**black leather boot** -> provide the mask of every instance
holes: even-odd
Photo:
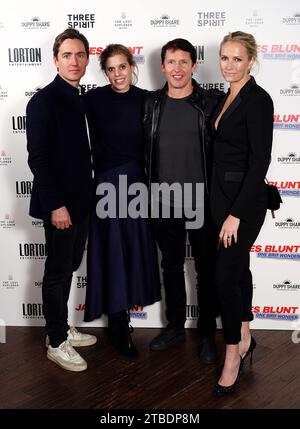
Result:
[[[138,353],[133,343],[131,336],[131,332],[133,332],[133,328],[129,325],[130,319],[129,315],[127,311],[123,311],[121,312],[108,315],[108,327],[109,337],[112,343],[118,352],[125,356],[129,358],[134,358],[138,357]]]

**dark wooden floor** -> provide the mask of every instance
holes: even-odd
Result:
[[[196,330],[187,330],[187,342],[176,345],[164,352],[151,352],[148,347],[149,341],[160,331],[156,329],[135,329],[133,336],[136,345],[140,352],[140,357],[135,361],[129,361],[119,356],[110,345],[105,328],[92,328],[84,330],[97,335],[98,343],[94,346],[77,349],[88,362],[88,370],[81,373],[65,371],[46,359],[44,343],[44,328],[28,327],[7,327],[7,343],[0,345],[0,409],[96,409],[101,410],[134,409],[138,410],[153,409],[193,409],[300,409],[300,343],[294,344],[291,339],[292,331],[252,331],[259,346],[255,349],[253,365],[248,362],[239,380],[239,391],[234,395],[220,399],[212,395],[212,387],[218,377],[222,360],[217,365],[205,366],[198,359],[198,346]],[[217,332],[217,341],[221,355],[223,351],[222,331]]]

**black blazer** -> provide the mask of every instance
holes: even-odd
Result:
[[[222,116],[216,131],[214,124],[228,96],[229,91],[212,118],[215,132],[214,147],[214,160],[210,196],[212,215],[217,224],[221,225],[229,214],[252,223],[264,214],[267,206],[266,188],[264,184],[264,179],[269,165],[272,145],[273,125],[273,101],[267,92],[255,83],[255,79],[251,77]]]
[[[34,176],[29,215],[42,219],[49,219],[52,210],[66,206],[70,214],[72,222],[83,219],[89,213],[92,193],[92,170],[89,143],[88,139],[83,106],[78,89],[69,84],[57,74],[55,80],[36,93],[29,102],[26,109],[27,119],[26,128],[27,135],[28,163]]]

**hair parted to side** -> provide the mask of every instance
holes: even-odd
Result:
[[[221,50],[223,45],[228,42],[235,42],[239,43],[245,47],[247,51],[249,59],[254,59],[252,60],[257,61],[257,44],[255,39],[253,35],[252,34],[240,31],[234,31],[236,32],[231,32],[223,38],[223,39],[220,45],[219,55],[221,55]]]
[[[83,44],[87,55],[87,58],[89,58],[89,43],[86,37],[76,29],[72,28],[67,28],[67,29],[63,31],[63,32],[56,36],[53,47],[53,55],[56,59],[57,58],[60,46],[67,39],[76,39],[80,40]]]
[[[168,42],[162,47],[161,52],[161,63],[163,64],[165,59],[167,50],[175,51],[177,50],[181,50],[190,53],[192,64],[195,64],[197,59],[196,50],[195,48],[188,40],[180,38],[178,38]]]
[[[100,65],[102,70],[106,73],[106,67],[108,58],[112,57],[116,55],[124,55],[129,65],[135,67],[135,69],[133,72],[134,79],[132,83],[134,85],[137,83],[138,79],[138,69],[135,61],[134,60],[133,55],[129,48],[121,44],[110,44],[106,46],[106,47],[102,52],[100,58]]]

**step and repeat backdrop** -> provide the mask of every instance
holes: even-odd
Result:
[[[274,142],[271,163],[267,178],[278,186],[284,203],[274,218],[268,212],[264,226],[251,251],[251,265],[253,273],[254,290],[253,309],[254,316],[253,329],[299,329],[300,299],[300,8],[298,0],[283,2],[279,0],[252,1],[190,0],[184,3],[165,0],[142,3],[138,0],[103,2],[95,0],[47,1],[28,0],[21,2],[12,0],[1,6],[0,21],[0,196],[0,318],[5,325],[44,325],[41,287],[46,253],[42,221],[28,217],[28,210],[32,184],[32,176],[27,164],[26,135],[26,106],[33,94],[53,80],[56,74],[52,56],[52,47],[55,36],[69,26],[84,32],[90,43],[90,63],[82,82],[87,90],[108,83],[99,68],[99,56],[108,43],[122,43],[131,49],[139,70],[138,86],[152,90],[163,86],[164,78],[160,71],[160,49],[167,41],[179,37],[186,38],[196,47],[198,67],[194,77],[205,88],[215,88],[226,91],[228,87],[219,70],[218,51],[220,41],[230,31],[242,30],[254,34],[259,46],[259,62],[252,72],[258,83],[270,93],[275,104],[274,127]],[[80,267],[74,275],[69,305],[70,323],[82,327],[86,287],[86,254]],[[132,324],[138,327],[157,327],[165,325],[164,306],[162,302],[146,308],[131,308]],[[186,244],[186,275],[188,299],[186,327],[194,327],[197,316],[196,293],[196,280],[190,246]],[[106,326],[106,317],[93,321],[89,326]]]

